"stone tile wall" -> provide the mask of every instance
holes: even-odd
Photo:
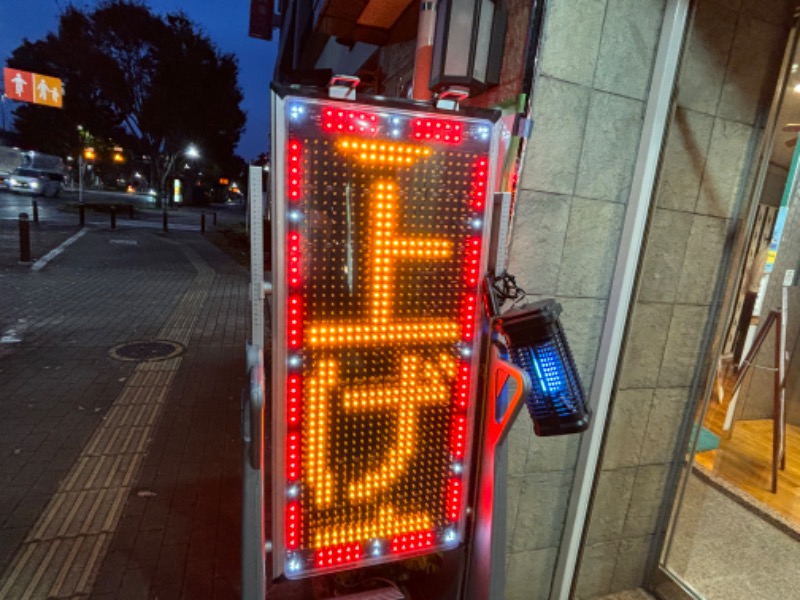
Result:
[[[534,86],[533,109],[534,129],[527,152],[516,203],[508,267],[522,287],[535,296],[556,297],[563,307],[562,318],[585,388],[591,388],[600,339],[642,125],[646,99],[665,0],[551,0],[547,3],[539,69]],[[516,421],[509,440],[507,600],[548,599],[571,491],[580,436],[541,439],[533,436],[530,421],[524,416]],[[599,501],[609,506],[626,505],[634,491],[636,469],[618,470],[617,488],[607,484]],[[614,537],[612,554],[638,554],[641,540],[623,546]],[[606,526],[610,531],[623,530],[625,513],[608,516]],[[616,574],[618,581],[635,581],[638,575],[636,568]],[[608,572],[597,589],[610,589],[614,573]],[[647,514],[643,511],[630,526],[638,531]],[[599,557],[611,550],[600,546],[592,549]],[[654,479],[658,474],[640,474]]]
[[[672,500],[666,488],[676,455],[678,430],[695,405],[690,389],[704,362],[701,353],[715,323],[708,322],[715,293],[730,274],[719,271],[723,257],[739,227],[754,154],[762,133],[758,126],[771,100],[791,18],[791,2],[780,0],[700,0],[695,3],[678,78],[675,111],[668,128],[641,266],[639,281],[610,418],[577,586],[577,598],[590,598],[643,584],[648,557],[654,552],[659,516]]]

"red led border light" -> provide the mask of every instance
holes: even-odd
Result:
[[[465,284],[473,291],[477,286],[480,273],[481,238],[474,235],[467,240],[467,244],[464,269],[465,279]]]
[[[300,520],[301,516],[300,503],[297,501],[290,501],[286,507],[286,539],[287,549],[294,550],[298,548],[300,539]]]
[[[482,158],[476,161],[473,171],[473,180],[471,186],[471,207],[475,210],[482,211],[486,204],[486,200],[488,173],[488,159]]]
[[[287,379],[287,422],[290,429],[296,428],[300,426],[302,410],[302,401],[303,389],[302,376],[296,373],[291,373]]]
[[[453,522],[458,521],[460,516],[463,496],[463,483],[460,477],[451,477],[448,483],[447,496],[447,502],[446,507],[448,519]]]
[[[456,459],[460,460],[465,457],[466,449],[466,443],[467,439],[466,432],[467,418],[466,414],[458,413],[454,415],[451,427],[451,445],[450,449],[452,456]]]
[[[368,112],[344,110],[340,108],[325,108],[322,112],[322,130],[329,133],[358,133],[364,135],[372,135],[376,134],[379,124],[377,115]]]
[[[473,342],[475,334],[475,322],[477,303],[477,294],[472,292],[465,294],[462,301],[461,318],[462,339],[467,342]]]
[[[287,258],[288,282],[290,288],[296,288],[300,286],[302,280],[300,268],[301,262],[301,245],[300,234],[295,231],[291,231],[288,236]]]
[[[291,294],[288,299],[287,339],[287,343],[290,350],[299,350],[302,344],[303,322],[303,297],[298,294]]]
[[[314,559],[314,563],[318,568],[328,567],[355,562],[361,559],[363,550],[360,543],[356,543],[345,544],[321,549],[315,552]]]
[[[482,239],[478,236],[471,236],[466,241],[463,270],[467,291],[462,298],[460,315],[462,342],[468,348],[474,340],[476,330],[477,296],[478,281],[480,274],[480,262],[482,247]],[[453,414],[450,430],[450,453],[452,458],[459,463],[466,458],[467,448],[467,431],[471,370],[471,363],[463,360],[459,366],[454,392]],[[480,221],[486,206],[487,185],[489,164],[487,158],[481,157],[474,162],[469,200],[470,207],[474,212],[472,218]],[[447,486],[445,501],[445,509],[450,522],[458,522],[461,516],[464,498],[463,489],[462,469],[455,471],[455,465]],[[418,119],[413,122],[418,127],[442,129]],[[412,133],[416,136],[421,132],[417,129]]]
[[[452,144],[460,144],[463,138],[463,124],[447,119],[417,118],[411,120],[411,134],[415,140],[423,140],[447,143]]]
[[[287,142],[287,162],[286,185],[286,194],[290,201],[298,201],[302,194],[302,145],[298,140],[294,139]]]
[[[292,431],[287,435],[286,450],[286,473],[288,481],[293,483],[299,480],[301,473],[301,456],[300,433],[296,431]]]
[[[426,531],[417,531],[398,535],[392,538],[390,546],[390,551],[394,554],[400,554],[408,552],[412,552],[423,549],[432,547],[435,542],[435,536],[434,531],[428,530]]]

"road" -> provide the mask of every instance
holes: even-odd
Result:
[[[15,193],[0,189],[0,219],[17,219],[20,213],[25,212],[32,218],[33,213],[32,200],[37,200],[40,220],[45,220],[51,223],[75,222],[76,217],[74,213],[60,211],[58,207],[66,201],[78,201],[78,192],[63,192],[58,198],[48,198]],[[153,207],[153,200],[151,196],[118,192],[88,191],[84,193],[84,202],[90,203],[99,201],[132,203],[138,208]]]

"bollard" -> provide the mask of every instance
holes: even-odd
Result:
[[[217,223],[217,214],[215,211],[213,214],[213,223],[216,227]]]
[[[112,205],[110,208],[110,215],[111,229],[114,230],[116,229],[116,207]]]
[[[132,221],[134,218],[134,207],[133,203],[130,203],[129,206],[129,217]]]
[[[163,230],[164,232],[168,232],[168,214],[166,210],[166,208],[163,212]]]
[[[39,220],[38,203],[34,198],[32,201],[33,219],[34,224],[39,222]]]
[[[206,217],[205,213],[201,213],[201,217],[200,224],[201,233],[205,233],[206,229]]]
[[[31,258],[30,239],[29,217],[27,213],[20,213],[19,218],[19,232],[20,254],[20,262],[30,262]]]
[[[85,205],[81,203],[79,206],[79,223],[81,227],[85,227]]]

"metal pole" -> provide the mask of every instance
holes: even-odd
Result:
[[[217,214],[215,211],[213,214],[213,223],[216,227],[217,223]]]
[[[206,217],[205,213],[201,213],[201,219],[200,223],[201,227],[201,233],[205,233],[206,229]]]
[[[419,8],[419,16],[413,78],[412,83],[412,99],[426,101],[432,99],[433,95],[428,86],[430,78],[436,20],[436,2],[429,0],[421,0]]]
[[[85,227],[85,206],[81,203],[79,206],[79,223],[81,227]]]
[[[785,372],[787,359],[786,344],[787,325],[789,317],[788,312],[788,288],[793,285],[795,274],[795,270],[786,270],[782,288],[782,297],[781,310],[782,314],[781,325],[779,332],[780,338],[780,352],[779,373],[781,385],[780,392],[780,414],[781,436],[781,469],[786,469],[786,401],[785,397],[786,391],[786,374]]]
[[[20,213],[19,218],[19,233],[20,255],[20,262],[30,262],[31,258],[30,240],[29,217],[27,213]]]
[[[168,232],[168,214],[165,207],[163,214],[163,230],[164,232]]]
[[[263,222],[260,202],[250,214],[251,272],[250,290],[251,312],[251,343],[247,345],[248,364],[250,371],[249,389],[243,399],[242,422],[242,434],[244,443],[243,464],[241,555],[241,582],[242,598],[263,600],[266,590],[266,557],[267,547],[264,514],[264,468],[263,470],[265,382],[263,351],[265,342],[264,327],[264,309],[265,297],[263,243]],[[256,192],[260,193],[261,182],[259,171],[258,178],[252,166],[249,173],[249,194],[252,198]]]
[[[38,205],[37,201],[34,198],[32,201],[33,221],[34,223],[38,223],[39,221]]]
[[[783,436],[782,435],[782,408],[781,404],[782,370],[780,366],[782,362],[781,347],[782,312],[776,310],[776,323],[775,346],[774,350],[775,356],[775,371],[773,381],[773,454],[771,478],[771,492],[777,494],[779,465],[781,461]]]
[[[111,228],[112,230],[116,229],[116,207],[112,205],[110,208],[110,218]]]
[[[83,206],[83,181],[84,159],[82,153],[79,157],[79,204]],[[83,212],[81,209],[81,226],[85,225],[84,224],[83,219]]]

